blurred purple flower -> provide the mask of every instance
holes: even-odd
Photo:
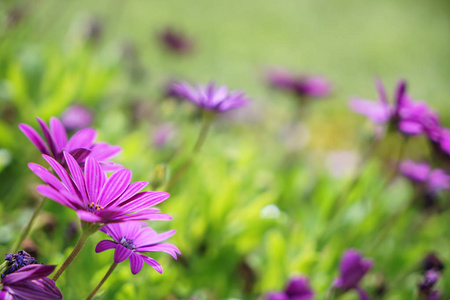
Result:
[[[175,31],[172,27],[168,27],[158,34],[158,38],[161,44],[168,50],[178,54],[186,54],[192,51],[194,42],[190,39],[183,33],[179,31]]]
[[[365,300],[369,299],[366,293],[360,288],[359,283],[367,272],[372,268],[373,262],[369,259],[364,259],[361,254],[357,251],[353,249],[349,249],[345,251],[345,252],[341,260],[339,268],[340,275],[333,283],[333,287],[340,289],[344,292],[354,289],[357,291],[359,296],[361,300]]]
[[[0,300],[24,300],[28,299],[41,300],[51,300],[62,299],[63,297],[60,291],[52,280],[46,277],[52,273],[56,266],[50,265],[30,264],[19,269],[14,272],[2,277],[0,284]]]
[[[438,116],[430,109],[426,103],[422,102],[414,102],[406,92],[406,81],[398,81],[394,96],[394,103],[391,105],[388,100],[383,84],[379,79],[375,81],[379,96],[378,102],[358,98],[350,100],[350,105],[351,109],[358,113],[365,115],[376,124],[384,124],[389,123],[396,127],[402,132],[409,135],[426,134],[433,138],[439,137],[440,127]]]
[[[61,117],[61,121],[66,130],[70,131],[83,129],[91,125],[93,121],[93,113],[90,109],[85,106],[81,105],[72,105],[63,112]]]
[[[160,264],[152,258],[141,254],[148,252],[165,252],[177,259],[177,254],[181,254],[178,248],[172,244],[168,243],[160,243],[175,234],[176,230],[169,231],[159,234],[149,227],[142,227],[146,223],[140,222],[129,222],[104,226],[101,230],[113,238],[115,241],[103,240],[98,243],[95,249],[97,253],[111,249],[115,249],[114,258],[115,263],[119,263],[129,258],[132,275],[140,272],[143,266],[144,262],[148,264],[161,274],[163,270]]]
[[[444,269],[444,265],[437,255],[434,253],[429,253],[423,260],[422,262],[423,270],[427,271],[430,270],[441,271]]]
[[[332,88],[331,85],[325,78],[317,76],[309,76],[302,74],[293,74],[283,69],[279,68],[267,71],[267,80],[269,84],[275,88],[292,92],[298,96],[301,97],[322,98],[328,96],[331,92]]]
[[[176,130],[173,124],[165,124],[158,126],[155,130],[153,137],[153,145],[157,148],[163,148],[169,140],[173,138],[175,134]]]
[[[167,199],[170,195],[164,192],[140,192],[149,182],[140,182],[130,183],[132,175],[131,171],[127,169],[120,169],[111,174],[108,179],[98,162],[92,157],[87,157],[84,173],[74,158],[68,153],[64,151],[64,155],[70,174],[55,160],[49,156],[43,155],[44,159],[48,162],[60,179],[43,167],[33,163],[29,163],[29,168],[48,185],[38,185],[37,191],[42,195],[76,211],[79,218],[84,222],[103,224],[140,220],[170,220],[171,216],[159,212],[159,210],[151,207]]]
[[[423,281],[419,283],[418,287],[419,289],[419,294],[425,297],[426,300],[437,300],[441,299],[440,294],[438,291],[433,291],[433,288],[438,280],[440,276],[438,272],[434,270],[430,270],[425,273],[425,275]]]
[[[403,175],[410,179],[415,183],[425,184],[427,191],[433,193],[446,189],[450,189],[450,175],[446,174],[443,170],[439,169],[431,169],[429,165],[425,163],[416,163],[407,159],[400,164],[400,170]]]
[[[23,123],[19,124],[19,128],[41,153],[52,157],[60,163],[66,166],[63,153],[64,151],[70,153],[82,168],[87,157],[92,157],[101,164],[103,170],[113,170],[122,167],[108,160],[118,154],[122,149],[118,146],[113,146],[103,142],[94,142],[97,134],[96,130],[89,128],[83,129],[77,132],[68,140],[66,129],[58,118],[52,117],[50,120],[50,129],[43,120],[37,118],[44,136],[46,143],[38,133],[30,126]]]
[[[314,293],[310,287],[308,278],[301,276],[297,276],[292,278],[291,278],[288,284],[283,292],[270,292],[265,295],[265,300],[308,300],[313,299]]]
[[[247,105],[250,101],[244,95],[244,93],[240,91],[229,91],[226,86],[216,86],[214,82],[209,83],[207,86],[199,85],[195,87],[185,82],[173,83],[170,89],[174,96],[191,101],[199,107],[205,110],[209,111],[222,112]]]

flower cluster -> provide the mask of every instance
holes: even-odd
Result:
[[[19,127],[41,153],[49,168],[33,163],[28,164],[30,170],[45,183],[37,187],[37,191],[43,196],[75,211],[81,222],[82,234],[72,253],[51,279],[46,278],[56,267],[37,265],[36,260],[24,251],[6,255],[7,268],[2,270],[0,299],[61,299],[62,296],[55,283],[60,276],[80,251],[88,237],[100,229],[113,238],[115,242],[105,240],[100,242],[95,249],[97,253],[115,247],[114,265],[129,258],[133,275],[142,269],[144,261],[162,274],[162,266],[154,259],[142,254],[152,252],[167,252],[176,259],[180,251],[174,245],[162,242],[174,234],[175,230],[159,234],[142,221],[171,220],[170,216],[161,212],[154,206],[168,199],[170,195],[165,192],[142,191],[149,182],[131,182],[132,175],[131,171],[109,160],[120,151],[120,147],[101,142],[95,142],[96,130],[89,128],[81,129],[69,139],[65,128],[59,119],[52,117],[50,121],[50,127],[43,121],[37,117],[44,139],[30,125],[20,123]],[[89,297],[93,296],[104,280]],[[113,171],[108,176],[107,171]]]
[[[406,81],[399,81],[395,90],[393,104],[390,104],[384,87],[380,80],[376,80],[376,85],[379,96],[378,102],[358,98],[350,101],[350,107],[356,112],[365,115],[376,124],[382,125],[387,124],[389,128],[396,128],[405,135],[412,136],[421,134],[426,136],[433,145],[435,149],[444,153],[450,154],[450,130],[441,125],[438,114],[431,109],[428,104],[422,101],[414,101],[407,92]]]

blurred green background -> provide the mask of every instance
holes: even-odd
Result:
[[[255,299],[268,290],[281,290],[291,274],[303,274],[309,277],[318,299],[322,299],[336,275],[340,256],[346,248],[356,248],[376,262],[362,285],[374,296],[384,283],[388,291],[378,299],[412,299],[421,276],[418,270],[422,257],[433,250],[446,262],[450,261],[449,213],[427,214],[415,207],[407,211],[377,247],[372,247],[382,224],[408,201],[413,191],[407,180],[399,178],[386,188],[382,184],[388,162],[395,157],[398,141],[395,137],[388,140],[367,165],[359,183],[330,221],[329,216],[337,194],[349,184],[355,160],[374,129],[366,120],[348,110],[347,100],[353,96],[377,99],[373,78],[380,77],[391,92],[398,78],[406,79],[413,98],[426,100],[441,116],[443,124],[450,125],[449,97],[450,5],[448,1],[358,1],[354,0],[332,1],[319,0],[239,1],[60,1],[1,1],[0,62],[0,218],[0,254],[6,253],[15,237],[30,217],[37,196],[34,190],[39,181],[27,168],[27,162],[45,163],[38,152],[16,127],[22,121],[37,128],[36,115],[47,121],[50,116],[58,116],[73,103],[89,106],[95,115],[93,127],[99,131],[98,140],[122,146],[123,150],[117,161],[133,171],[133,180],[153,180],[155,165],[165,164],[169,172],[178,168],[193,146],[200,125],[194,106],[164,98],[165,85],[173,78],[205,83],[211,80],[245,92],[253,100],[250,106],[222,116],[215,122],[199,157],[171,192],[173,196],[159,207],[174,217],[172,222],[150,224],[159,231],[175,228],[178,232],[171,240],[183,253],[177,262],[167,255],[154,254],[165,269],[161,276],[148,266],[139,275],[132,276],[126,261],[122,263],[102,289],[101,299],[182,299],[193,297],[200,299]],[[28,242],[36,247],[39,262],[61,264],[75,243],[77,218],[73,212],[48,200]],[[306,116],[297,121],[295,98],[270,90],[264,82],[264,71],[272,65],[324,76],[333,84],[333,96],[309,105]],[[106,237],[98,232],[58,283],[66,299],[80,299],[86,296],[106,272],[112,259],[112,251],[94,254],[95,243]],[[156,35],[169,26],[178,29],[194,41],[193,52],[177,56],[162,48]],[[176,129],[176,135],[162,148],[155,147],[152,141],[157,127],[169,123]],[[408,145],[406,156],[418,159],[425,157],[421,140]],[[438,286],[449,297],[450,279],[446,269]],[[300,132],[280,134],[287,125],[300,121]],[[350,293],[341,298],[356,299],[356,294]]]

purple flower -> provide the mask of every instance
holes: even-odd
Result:
[[[439,169],[431,169],[429,165],[425,163],[416,163],[407,159],[400,164],[400,170],[403,175],[410,179],[415,183],[419,183],[424,184],[428,192],[434,193],[442,190],[450,188],[450,176],[446,174],[443,170]]]
[[[163,270],[161,266],[155,259],[141,254],[148,252],[165,252],[171,255],[176,259],[180,252],[177,247],[169,243],[160,243],[173,235],[176,231],[176,229],[159,234],[149,227],[142,227],[143,222],[129,222],[118,224],[111,224],[100,229],[114,239],[114,241],[107,240],[103,240],[98,243],[95,249],[97,253],[111,249],[115,249],[114,258],[115,263],[119,263],[129,258],[132,275],[139,273],[143,266],[144,262],[148,264],[161,274]]]
[[[158,35],[159,40],[164,47],[169,50],[175,53],[180,54],[186,54],[190,52],[193,48],[193,41],[191,40],[181,32],[175,30],[169,27],[164,30]]]
[[[427,271],[430,270],[441,271],[444,269],[444,265],[437,255],[434,253],[429,253],[423,260],[422,262],[423,270]]]
[[[51,300],[62,299],[63,297],[60,291],[52,280],[46,277],[53,272],[56,266],[50,265],[31,264],[23,267],[18,270],[3,277],[2,278],[0,284],[1,289],[0,292],[0,300],[25,300],[29,299],[40,300]]]
[[[68,140],[66,129],[58,118],[52,117],[50,120],[50,129],[43,120],[37,118],[44,136],[46,143],[36,131],[30,126],[24,123],[19,124],[19,128],[36,147],[41,153],[52,157],[65,166],[66,165],[63,154],[64,151],[70,153],[82,167],[85,161],[88,156],[94,157],[96,161],[100,162],[104,170],[113,170],[121,167],[108,160],[112,157],[118,154],[122,149],[118,146],[113,146],[103,142],[94,143],[97,134],[96,130],[89,128],[83,129],[77,132]]]
[[[277,89],[289,91],[300,97],[322,98],[328,96],[331,92],[332,88],[331,85],[325,78],[317,76],[309,76],[302,74],[293,74],[283,69],[280,68],[267,71],[267,80],[270,85]]]
[[[245,98],[244,93],[240,91],[232,91],[230,92],[226,86],[216,86],[213,81],[206,86],[199,85],[194,87],[184,81],[180,83],[173,83],[171,89],[172,94],[180,98],[186,99],[191,101],[199,107],[205,110],[209,111],[222,112],[249,104],[249,99]]]
[[[270,292],[266,294],[265,299],[268,300],[308,300],[313,299],[314,293],[310,287],[308,278],[301,276],[296,276],[291,279],[283,292]]]
[[[61,117],[61,121],[66,130],[70,131],[75,130],[79,130],[87,127],[91,125],[93,121],[93,112],[88,108],[82,105],[72,105],[63,112]]]
[[[376,124],[384,124],[388,123],[397,127],[402,133],[410,135],[415,135],[424,133],[435,138],[439,135],[440,128],[438,116],[423,102],[414,102],[406,92],[406,81],[398,81],[394,96],[394,103],[391,105],[388,100],[383,84],[379,79],[375,83],[378,91],[379,99],[377,102],[363,99],[352,99],[350,102],[351,109],[358,113],[365,115]]]
[[[2,279],[7,275],[16,271],[25,266],[32,264],[37,264],[37,263],[36,259],[26,252],[22,250],[21,250],[16,254],[9,254],[9,253],[5,255],[5,261],[9,261],[9,268],[0,275]]]
[[[364,291],[359,287],[359,283],[364,276],[371,268],[373,264],[370,259],[364,259],[359,252],[353,249],[349,249],[345,251],[345,252],[341,260],[339,268],[340,276],[334,281],[333,286],[345,292],[354,288],[358,293],[361,300],[365,300],[369,298]]]
[[[48,185],[38,185],[37,191],[42,195],[76,211],[79,218],[85,222],[102,224],[115,223],[137,220],[171,220],[170,216],[159,212],[159,210],[151,207],[167,199],[170,195],[164,192],[140,192],[149,182],[140,182],[130,183],[132,175],[131,171],[127,169],[121,169],[114,172],[107,178],[106,174],[101,168],[100,164],[93,157],[89,156],[86,161],[84,173],[74,158],[68,153],[64,151],[64,157],[67,163],[70,174],[55,160],[51,156],[43,155],[44,159],[48,162],[57,175],[59,179],[42,166],[32,163],[28,164],[30,169]]]
[[[438,280],[440,276],[438,272],[434,270],[428,270],[425,274],[424,278],[422,282],[420,282],[418,286],[420,295],[425,296],[427,300],[436,300],[440,299],[440,295],[438,291],[433,291],[433,288]]]

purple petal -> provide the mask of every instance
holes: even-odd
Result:
[[[66,151],[70,152],[76,149],[80,148],[84,148],[91,149],[92,145],[97,135],[97,131],[91,128],[86,128],[79,131],[72,136],[68,142],[65,149]]]
[[[139,221],[144,221],[142,220],[151,221],[165,221],[172,220],[172,216],[162,213],[156,212],[152,209],[148,209],[148,210],[141,211],[133,214],[127,215],[121,215],[110,220],[113,221],[118,222]]]
[[[388,101],[386,92],[383,84],[381,80],[377,78],[375,81],[375,83],[377,90],[379,94],[380,100],[385,106],[388,106]]]
[[[77,162],[80,163],[84,162],[87,157],[91,154],[91,150],[89,149],[83,148],[80,148],[70,151],[70,153]]]
[[[176,232],[176,230],[172,230],[158,234],[155,231],[151,230],[146,230],[151,228],[145,228],[136,236],[135,241],[136,245],[138,246],[138,245],[143,247],[158,243],[167,239],[174,235]]]
[[[102,170],[98,162],[94,160],[90,155],[86,160],[85,173],[85,181],[87,190],[91,203],[97,204],[98,196],[101,190],[105,183],[106,179],[106,175]]]
[[[127,201],[120,204],[124,211],[125,212],[130,212],[134,211],[141,210],[151,207],[160,203],[164,201],[170,197],[170,194],[165,192],[159,192],[150,191],[146,192],[138,193]]]
[[[47,278],[41,278],[37,280],[28,280],[17,282],[8,286],[9,293],[13,294],[13,299],[18,300],[30,299],[37,300],[57,300],[62,299],[62,294],[51,279]]]
[[[45,138],[48,146],[51,152],[56,159],[58,155],[58,153],[63,149],[58,149],[56,144],[55,143],[50,131],[46,123],[41,119],[37,117],[36,119],[37,119]]]
[[[140,181],[142,182],[137,182],[131,183],[118,199],[106,205],[109,206],[113,204],[115,205],[119,205],[123,202],[127,200],[135,195],[146,186],[148,185],[148,182]]]
[[[22,123],[18,125],[20,129],[24,134],[36,147],[42,154],[49,154],[49,152],[44,142],[38,133],[30,126],[26,124]]]
[[[70,177],[66,171],[56,160],[51,157],[46,155],[42,155],[44,159],[48,162],[53,169],[60,178],[68,190],[75,195],[77,195],[79,191],[77,189],[75,185]]]
[[[129,258],[133,252],[120,244],[117,244],[115,248],[116,249],[114,255],[114,261],[117,263],[119,263]]]
[[[162,243],[154,245],[139,247],[135,251],[142,252],[164,252],[169,254],[175,259],[177,259],[177,254],[181,254],[180,250],[175,246],[173,244],[167,243]]]
[[[34,174],[38,176],[41,180],[58,190],[66,188],[63,185],[60,180],[45,168],[37,164],[33,163],[29,163],[28,166]]]
[[[106,143],[102,142],[97,142],[99,143],[94,144],[92,148],[91,149],[91,156],[97,160],[98,161],[104,161],[120,153],[121,151],[121,147],[117,146],[110,145]]]
[[[141,256],[145,263],[146,263],[153,267],[157,272],[162,273],[163,271],[162,267],[157,261],[152,258],[145,256]]]
[[[56,267],[55,265],[49,265],[33,264],[21,268],[13,273],[9,274],[2,279],[2,284],[10,284],[24,280],[32,280],[41,278],[46,277],[52,273]]]
[[[58,152],[62,151],[65,147],[67,143],[67,134],[65,129],[60,120],[54,117],[53,117],[51,118],[50,119],[50,129],[56,145],[58,150]]]
[[[102,218],[94,214],[84,210],[77,210],[76,212],[79,218],[84,221],[87,222],[94,223],[102,221]]]
[[[350,108],[354,111],[361,114],[365,115],[375,123],[378,124],[382,124],[388,121],[390,117],[390,113],[388,108],[381,103],[368,100],[360,99],[354,99],[350,101]]]
[[[72,178],[78,190],[79,190],[85,205],[89,205],[88,200],[89,199],[86,191],[85,182],[81,169],[75,158],[66,152],[63,152],[65,160],[72,176]]]
[[[108,240],[102,240],[96,245],[95,252],[98,253],[102,252],[107,250],[116,248],[117,244],[112,241]]]
[[[76,205],[66,199],[62,194],[51,187],[46,185],[40,185],[36,187],[36,189],[41,195],[58,203],[64,206],[66,206],[72,209],[76,209]]]
[[[130,183],[132,176],[131,170],[126,169],[122,169],[112,174],[104,185],[102,190],[99,196],[99,202],[98,200],[99,205],[104,206],[108,204],[113,200],[122,194],[127,188]]]
[[[359,287],[356,288],[356,289],[358,293],[360,300],[369,300],[369,298],[365,291],[363,290]]]
[[[132,274],[134,274],[134,275],[140,272],[143,266],[144,262],[142,255],[134,253],[131,253],[133,254],[129,257],[130,261],[130,265]]]

